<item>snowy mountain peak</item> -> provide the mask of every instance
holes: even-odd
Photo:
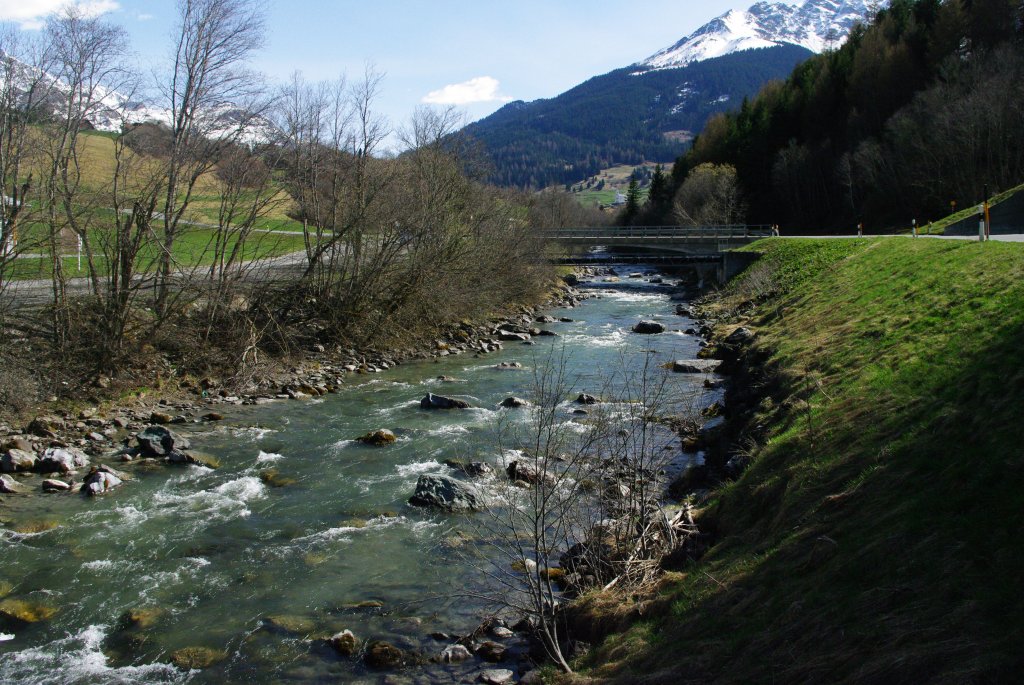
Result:
[[[744,50],[790,44],[802,46],[816,53],[839,45],[848,36],[855,23],[868,21],[881,3],[870,0],[804,0],[796,4],[762,1],[745,10],[732,10],[718,17],[673,45],[658,52],[636,66],[642,71],[677,68],[693,63]]]

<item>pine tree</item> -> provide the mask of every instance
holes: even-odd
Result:
[[[622,221],[623,225],[631,225],[639,213],[640,207],[639,199],[640,195],[640,187],[635,175],[632,175],[627,191],[626,204],[624,209]]]

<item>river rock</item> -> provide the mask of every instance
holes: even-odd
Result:
[[[10,476],[6,475],[0,475],[0,493],[7,494],[17,494],[29,492],[29,487],[23,485]]]
[[[506,685],[512,682],[514,675],[513,671],[506,669],[489,669],[481,672],[477,680],[485,685]]]
[[[190,442],[186,439],[181,437],[169,429],[162,426],[151,425],[136,435],[136,441],[144,456],[151,457],[158,457],[169,456],[172,452],[190,449]]]
[[[42,473],[53,473],[57,472],[67,474],[75,471],[88,465],[89,459],[85,453],[75,448],[47,448],[36,464],[35,470]]]
[[[500,662],[504,659],[507,648],[503,645],[494,641],[485,641],[477,647],[476,652],[477,656],[487,661],[495,663]]]
[[[693,359],[691,360],[677,360],[672,363],[672,370],[676,373],[697,374],[710,373],[716,370],[721,363],[721,360],[703,359]]]
[[[529,401],[514,396],[504,399],[499,405],[504,408],[522,408],[532,406]]]
[[[2,450],[19,449],[28,452],[35,452],[32,444],[28,439],[19,436],[10,439],[3,443]]]
[[[63,492],[71,490],[71,485],[64,481],[56,479],[46,479],[42,481],[41,488],[43,492]]]
[[[367,665],[373,668],[393,668],[402,664],[405,658],[404,652],[390,643],[383,641],[375,641],[368,645],[364,658]]]
[[[387,429],[379,429],[370,432],[358,438],[358,441],[371,446],[385,446],[394,443],[397,438],[394,432]]]
[[[459,644],[453,644],[446,647],[439,655],[438,660],[442,663],[448,664],[461,662],[472,658],[472,654],[466,646]]]
[[[522,363],[518,362],[502,362],[498,364],[493,368],[504,370],[513,369],[522,369],[523,367]]]
[[[5,627],[15,626],[24,627],[25,625],[47,621],[58,613],[58,608],[30,600],[12,597],[8,597],[0,601],[0,627]]]
[[[112,473],[95,468],[86,476],[82,490],[85,494],[93,496],[105,493],[122,485],[122,479]]]
[[[420,402],[420,407],[424,409],[466,409],[470,406],[466,401],[428,393]]]
[[[639,334],[658,334],[663,333],[666,329],[665,325],[655,321],[641,321],[633,327],[632,332]]]
[[[38,437],[49,438],[55,438],[58,430],[62,428],[64,424],[62,420],[54,417],[46,416],[34,418],[26,427],[25,432]]]
[[[521,341],[525,342],[531,340],[531,335],[528,333],[519,333],[505,330],[499,331],[499,339],[506,342],[517,341]]]
[[[149,420],[152,423],[162,425],[171,423],[174,419],[173,415],[165,412],[155,411],[151,413]]]
[[[544,315],[536,317],[535,321],[539,323],[546,323],[544,324],[554,323],[558,321],[558,319],[552,316],[548,315]]]
[[[507,465],[506,472],[509,478],[514,482],[520,482],[532,485],[540,483],[552,484],[555,480],[554,476],[532,465],[517,461],[512,461]]]
[[[575,403],[583,405],[592,405],[600,403],[600,401],[597,397],[584,393],[582,393],[576,398]]]
[[[352,656],[358,651],[359,643],[354,633],[350,630],[346,629],[334,635],[328,639],[328,643],[342,656]]]
[[[187,647],[174,651],[171,655],[171,662],[178,667],[187,670],[207,668],[227,658],[226,652],[205,647],[198,646],[196,647]]]
[[[35,454],[21,449],[13,448],[7,451],[0,460],[0,468],[3,472],[10,473],[20,471],[30,471],[35,467],[37,460]]]
[[[748,328],[744,327],[740,327],[736,329],[725,338],[725,343],[732,345],[744,345],[752,341],[755,337],[755,333]]]
[[[421,475],[418,479],[414,495],[409,499],[409,503],[415,506],[434,507],[449,511],[479,510],[484,508],[484,500],[480,493],[473,486],[445,475]]]
[[[691,318],[695,318],[691,310],[688,305],[684,304],[678,304],[675,309],[675,313],[680,316]]]

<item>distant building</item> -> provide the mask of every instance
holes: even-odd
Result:
[[[622,206],[626,204],[627,200],[626,196],[621,193],[620,191],[616,191],[616,195],[613,201],[610,206],[614,207],[618,207]]]

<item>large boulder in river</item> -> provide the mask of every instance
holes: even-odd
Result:
[[[405,660],[405,654],[402,650],[387,642],[383,641],[374,641],[367,646],[364,656],[365,663],[372,668],[385,669],[399,667]]]
[[[144,456],[151,457],[161,457],[168,456],[175,452],[190,449],[190,442],[186,439],[181,437],[166,427],[155,425],[151,425],[136,435],[137,444]]]
[[[666,329],[665,325],[659,322],[653,321],[641,321],[633,327],[632,332],[640,334],[658,334],[663,333]]]
[[[30,471],[35,467],[37,459],[34,453],[15,448],[6,451],[0,461],[0,470],[7,473],[22,471]]]
[[[471,485],[443,475],[421,475],[418,479],[414,495],[409,499],[409,503],[414,506],[433,507],[449,511],[481,510],[485,505],[484,499],[478,491]]]
[[[711,373],[720,366],[721,360],[703,359],[694,359],[692,360],[677,360],[672,363],[672,372],[679,373],[696,374]]]
[[[466,409],[470,406],[466,401],[428,393],[420,402],[420,407],[424,409]]]
[[[36,464],[35,470],[44,473],[71,473],[88,465],[89,461],[88,455],[78,449],[70,447],[66,448],[47,448]]]
[[[592,395],[585,393],[581,393],[575,400],[577,404],[586,405],[592,405],[600,403],[600,400],[596,397]]]
[[[505,408],[523,408],[531,406],[530,401],[513,396],[504,399],[500,404],[500,407]]]

